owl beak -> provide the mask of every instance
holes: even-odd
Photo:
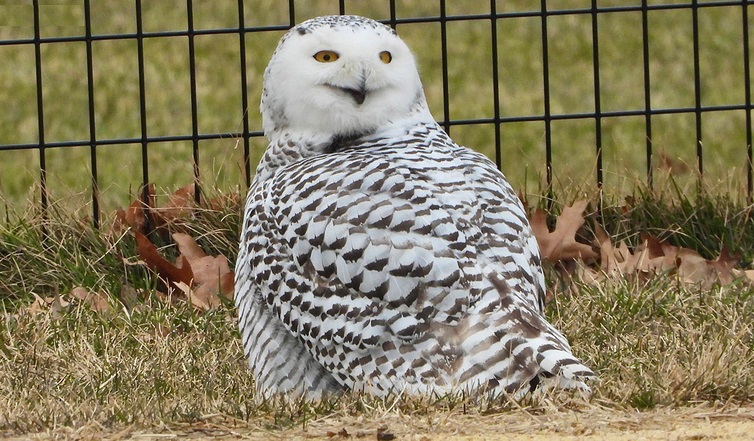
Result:
[[[361,105],[364,103],[366,96],[368,92],[366,84],[366,80],[364,77],[356,87],[348,87],[342,86],[326,83],[326,86],[344,92],[349,95],[353,98],[357,105]]]
[[[367,91],[363,83],[358,89],[348,88],[342,88],[342,90],[350,95],[355,101],[359,105],[363,104],[365,100]]]

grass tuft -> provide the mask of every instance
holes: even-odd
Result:
[[[253,378],[242,353],[234,309],[228,304],[202,314],[183,302],[167,302],[157,294],[158,280],[139,264],[132,235],[93,230],[87,221],[52,210],[45,220],[34,216],[0,225],[0,295],[3,318],[0,322],[0,401],[0,431],[26,433],[95,424],[107,428],[196,424],[211,420],[268,430],[299,428],[327,419],[349,418],[376,420],[388,414],[438,421],[460,413],[486,415],[526,408],[528,412],[588,404],[561,397],[514,403],[503,397],[472,398],[457,395],[420,397],[392,396],[381,400],[358,393],[311,402],[293,397],[264,398],[256,395]],[[646,409],[719,402],[745,404],[754,400],[754,286],[740,282],[704,290],[667,275],[647,279],[608,280],[598,285],[577,285],[577,290],[558,294],[548,308],[549,319],[567,335],[575,353],[599,374],[591,404],[614,409]],[[622,204],[602,206],[602,217],[617,239],[636,237],[641,230],[666,235],[700,251],[715,249],[709,239],[728,240],[740,250],[754,250],[751,229],[746,220],[751,208],[729,199],[702,196],[692,201],[639,192],[627,210]],[[189,216],[166,226],[168,232],[181,231],[194,236],[207,253],[223,254],[233,263],[241,220],[239,197],[207,197],[215,203],[192,210]],[[99,314],[67,295],[74,286],[108,294],[110,310]],[[39,313],[28,307],[36,297],[60,296],[62,305]],[[170,252],[169,234],[162,250]]]
[[[600,213],[601,221],[609,233],[618,240],[624,240],[633,245],[638,245],[640,233],[647,233],[667,240],[673,245],[694,249],[707,259],[716,259],[723,246],[741,257],[743,267],[750,265],[754,257],[754,206],[728,193],[712,194],[706,191],[702,191],[690,196],[673,182],[669,190],[652,191],[643,185],[637,185],[633,196],[626,198],[626,202],[606,205]]]

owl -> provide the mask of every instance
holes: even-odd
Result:
[[[413,54],[392,28],[359,16],[324,16],[300,23],[283,36],[265,71],[261,107],[264,131],[269,142],[247,195],[236,269],[235,299],[243,348],[262,394],[291,393],[315,397],[347,391],[361,391],[375,395],[467,392],[502,393],[520,397],[539,387],[573,388],[588,391],[585,381],[595,374],[572,355],[567,339],[545,319],[543,301],[545,289],[538,246],[520,201],[502,173],[485,156],[455,144],[430,115]]]

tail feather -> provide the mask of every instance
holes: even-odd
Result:
[[[553,348],[540,353],[540,358],[539,362],[541,370],[536,379],[532,385],[532,392],[542,392],[555,389],[576,390],[587,396],[591,396],[591,390],[585,381],[596,379],[596,374],[570,353],[562,349]]]

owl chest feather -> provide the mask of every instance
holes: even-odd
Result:
[[[401,343],[422,347],[449,370],[460,357],[437,340],[437,335],[450,335],[446,329],[476,327],[478,320],[466,318],[475,307],[495,309],[500,297],[484,273],[526,273],[524,290],[531,295],[516,300],[535,303],[539,293],[536,269],[526,260],[523,266],[507,260],[511,246],[521,249],[522,213],[507,213],[498,219],[500,208],[509,205],[515,196],[485,158],[452,144],[434,145],[431,140],[414,146],[375,143],[332,154],[309,158],[280,170],[268,184],[256,188],[259,195],[250,206],[269,241],[263,251],[265,255],[252,270],[265,302],[283,322],[330,369],[337,371],[340,364],[401,350]],[[417,360],[406,359],[405,369]],[[510,244],[499,237],[514,239]]]

